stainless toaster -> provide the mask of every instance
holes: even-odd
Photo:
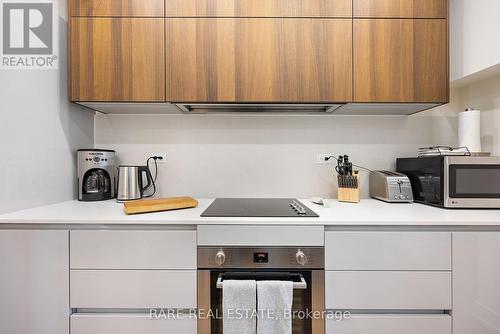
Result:
[[[370,196],[374,198],[388,202],[413,202],[413,196],[411,184],[409,179],[405,174],[388,171],[371,171],[369,180],[370,192]]]

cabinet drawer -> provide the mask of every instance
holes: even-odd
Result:
[[[114,0],[69,0],[68,4],[70,16],[128,16],[147,17],[151,16],[164,17],[164,0]]]
[[[163,334],[167,333],[184,334],[196,334],[196,319],[191,319],[187,317],[178,319],[166,318],[155,319],[150,317],[149,313],[147,314],[81,314],[72,315],[70,321],[72,334],[107,334],[111,333],[130,334],[140,334],[144,333],[151,334]]]
[[[198,245],[203,246],[324,246],[324,228],[321,226],[248,226],[237,225],[198,225]]]
[[[410,18],[447,18],[448,14],[448,0],[354,0],[353,3],[355,17],[359,17]]]
[[[377,271],[368,272],[350,271],[325,272],[326,309],[344,309],[367,310],[373,309],[394,310],[451,310],[451,272],[415,272]]]
[[[70,264],[72,269],[196,269],[196,231],[71,231],[70,235],[71,245]]]
[[[196,308],[196,271],[168,271],[146,270],[71,270],[70,275],[70,292],[71,308]]]
[[[403,333],[408,334],[451,334],[451,317],[447,315],[352,315],[350,319],[346,319],[341,321],[335,321],[331,320],[327,321],[326,329],[326,334],[399,334]]]
[[[325,270],[451,270],[451,233],[447,232],[325,232]]]
[[[352,17],[352,0],[289,0],[285,1],[277,0],[262,0],[258,1],[252,0],[168,0],[166,3],[166,15],[169,17],[267,17]]]

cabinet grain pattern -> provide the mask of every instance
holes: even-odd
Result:
[[[160,18],[72,18],[70,24],[70,47],[71,101],[93,101],[152,102],[165,102],[164,52],[164,19]]]
[[[355,17],[383,17],[387,18],[391,17],[398,18],[447,18],[448,14],[448,0],[353,0],[353,12]]]
[[[166,54],[167,100],[174,102],[311,102],[352,101],[352,19],[244,18],[233,19],[229,18],[179,19],[166,19]]]
[[[153,16],[160,17],[164,17],[164,4],[165,0],[84,0],[68,0],[69,16],[131,16],[148,17]]]
[[[434,102],[439,103],[448,101],[448,60],[447,37],[447,20],[441,19],[354,19],[354,101],[359,102]]]
[[[252,0],[166,0],[166,16],[171,17],[277,17],[352,17],[352,0],[262,0],[258,1]]]
[[[415,71],[414,96],[415,100],[427,102],[447,102],[449,99],[449,90],[448,86],[449,80],[448,52],[447,20],[414,20],[415,29],[414,34],[414,67]]]

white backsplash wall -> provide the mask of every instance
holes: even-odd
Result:
[[[437,111],[430,111],[417,116],[370,116],[283,116],[263,115],[259,116],[203,115],[97,115],[95,122],[95,144],[97,148],[115,149],[122,164],[143,164],[151,152],[166,152],[168,161],[160,165],[158,196],[188,195],[200,198],[223,197],[336,197],[336,177],[332,165],[319,165],[315,163],[317,153],[348,154],[354,163],[373,169],[395,169],[395,157],[416,155],[418,147],[434,144],[456,145],[456,114],[445,107]],[[366,172],[361,172],[363,197],[368,197],[368,181]]]
[[[481,110],[481,131],[482,147],[483,151],[492,153],[492,155],[500,156],[500,74],[493,77],[473,83],[458,90],[458,97],[459,111],[471,107]]]

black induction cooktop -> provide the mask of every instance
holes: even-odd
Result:
[[[320,217],[315,213],[297,199],[289,198],[217,198],[201,215],[201,217],[309,217]]]

